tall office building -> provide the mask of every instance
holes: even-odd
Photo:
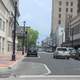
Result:
[[[78,4],[78,0],[52,0],[52,24],[51,33],[56,33],[59,28],[60,27],[64,28],[65,31],[66,20],[66,16],[69,15],[71,16],[71,18],[77,15],[78,7],[77,8]]]
[[[58,26],[59,27],[60,26],[65,27],[66,14],[67,16],[68,14],[72,16],[73,17],[77,15],[77,9],[78,11],[77,5],[78,7],[78,1],[76,0],[52,0],[52,24],[53,32],[55,32]]]

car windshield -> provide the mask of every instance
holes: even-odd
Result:
[[[67,49],[65,48],[59,48],[56,50],[61,51],[67,51]]]

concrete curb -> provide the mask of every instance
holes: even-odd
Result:
[[[8,67],[8,69],[12,69],[14,67],[25,58],[25,54],[21,59],[18,60],[13,64]]]
[[[15,61],[14,64],[12,64],[6,67],[0,67],[0,69],[9,69],[13,68],[16,64],[22,61],[25,57],[24,55],[21,59]]]

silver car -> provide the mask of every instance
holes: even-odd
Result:
[[[56,50],[53,55],[53,58],[60,58],[69,59],[70,57],[70,50],[69,52],[68,48],[64,47],[57,47]]]

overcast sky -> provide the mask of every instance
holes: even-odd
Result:
[[[47,35],[48,37],[51,29],[51,0],[20,0],[20,6],[19,4],[20,8],[19,6],[20,10],[20,13],[21,15],[19,19],[20,25],[24,25],[23,24],[24,19],[26,21],[26,25],[29,25],[34,29],[38,30],[40,34],[39,39],[39,41],[41,41],[47,37]]]

